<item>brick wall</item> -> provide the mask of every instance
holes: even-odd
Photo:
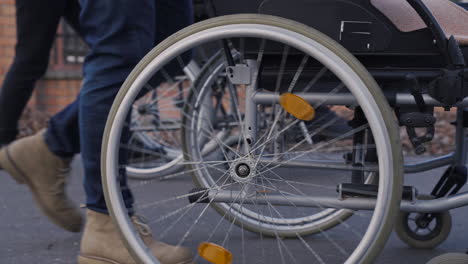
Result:
[[[14,0],[0,0],[0,83],[3,83],[4,77],[12,60],[14,52],[15,38],[16,33],[15,22],[15,11]]]
[[[30,105],[34,106],[37,110],[43,111],[49,115],[53,115],[61,110],[70,103],[74,101],[80,89],[81,85],[81,80],[77,79],[50,79],[46,78],[38,83],[36,88],[36,92],[31,101]]]
[[[37,110],[43,112],[49,116],[54,114],[62,109],[74,100],[80,88],[81,82],[80,74],[75,70],[70,74],[69,69],[60,69],[60,67],[54,67],[53,61],[50,69],[44,78],[37,83],[35,91],[28,105],[29,110]],[[0,84],[2,84],[6,74],[14,56],[14,49],[16,41],[15,8],[15,0],[0,0]]]

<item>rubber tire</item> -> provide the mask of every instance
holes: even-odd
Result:
[[[452,227],[452,219],[451,215],[449,211],[445,211],[441,213],[442,215],[442,221],[443,225],[439,235],[434,238],[430,240],[425,241],[417,240],[408,234],[406,229],[405,224],[408,213],[404,212],[400,212],[397,217],[397,220],[395,224],[395,232],[401,241],[413,248],[418,249],[431,249],[435,248],[445,241],[448,237],[451,231]],[[429,195],[422,195],[417,198],[423,200],[430,200],[434,198]]]
[[[427,262],[427,264],[468,264],[468,254],[458,253],[446,253],[448,254],[441,255]]]
[[[379,86],[363,65],[348,51],[334,40],[322,33],[306,25],[290,20],[274,16],[255,14],[242,14],[218,17],[200,22],[184,29],[167,38],[144,57],[127,78],[116,97],[109,113],[103,138],[101,158],[101,167],[103,186],[105,196],[110,215],[115,219],[114,205],[110,199],[112,191],[107,187],[107,173],[106,169],[107,151],[112,124],[115,119],[119,108],[127,93],[136,79],[153,60],[163,52],[179,41],[195,33],[218,26],[238,24],[256,24],[273,26],[292,31],[315,40],[334,53],[350,66],[365,84],[379,108],[386,127],[391,145],[391,155],[393,159],[393,186],[391,186],[390,203],[387,209],[386,220],[376,234],[377,238],[365,256],[363,263],[372,263],[384,247],[393,229],[394,220],[398,212],[401,200],[403,179],[403,159],[401,143],[397,121],[391,107]],[[118,224],[116,223],[117,228],[121,234],[124,242],[129,250],[133,254],[132,246],[128,244]],[[243,225],[243,227],[254,232],[259,230],[250,226]],[[337,225],[336,221],[329,224],[331,226]],[[317,232],[311,229],[310,234]],[[270,235],[274,235],[273,231]]]

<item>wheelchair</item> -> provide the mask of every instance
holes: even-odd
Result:
[[[128,159],[125,150],[128,140],[129,118],[134,104],[148,89],[148,82],[156,76],[165,76],[174,65],[184,69],[188,57],[198,60],[200,71],[190,85],[181,113],[180,136],[184,159],[179,163],[192,178],[138,182],[132,186],[136,199],[136,209],[147,218],[161,240],[195,249],[202,240],[197,263],[283,263],[372,263],[378,257],[394,227],[400,238],[409,245],[418,248],[434,248],[446,239],[451,227],[449,210],[468,205],[468,193],[460,191],[467,179],[465,129],[468,125],[468,68],[468,14],[464,7],[445,0],[352,0],[251,0],[239,1],[213,0],[202,3],[211,19],[204,20],[176,33],[157,46],[139,63],[123,85],[109,114],[103,142],[102,161],[103,183],[109,210],[131,254],[139,263],[160,263],[150,252],[132,225],[121,195],[119,180]],[[422,154],[434,136],[434,107],[456,108],[456,136],[454,153],[410,164],[404,162],[399,127],[405,127],[415,153]],[[430,194],[419,193],[416,186],[403,186],[403,173],[423,172],[444,166],[448,168]],[[326,136],[323,132],[341,120],[346,120],[349,128]]]

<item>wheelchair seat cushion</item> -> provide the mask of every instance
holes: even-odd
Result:
[[[448,37],[453,35],[462,46],[468,46],[468,11],[449,0],[422,0],[430,10],[441,26]],[[373,6],[381,12],[402,32],[410,32],[422,29],[427,27],[426,25],[417,13],[406,0],[370,0]]]

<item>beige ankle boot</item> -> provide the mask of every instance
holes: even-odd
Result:
[[[124,245],[111,219],[108,215],[88,210],[87,215],[86,223],[83,236],[81,242],[81,251],[78,260],[78,264],[132,264],[136,263],[131,257]],[[181,247],[174,247],[161,242],[157,242],[152,238],[151,231],[148,226],[141,221],[137,217],[133,217],[132,219],[142,238],[145,243],[160,262],[162,264],[192,264],[192,255],[188,249]]]
[[[48,149],[44,139],[45,129],[35,135],[17,140],[0,150],[0,167],[10,174],[18,183],[27,185],[32,192],[35,200],[42,212],[54,223],[66,230],[73,232],[80,232],[82,225],[82,217],[78,208],[68,197],[65,192],[66,178],[69,173],[70,167],[70,160],[65,160],[55,155]]]

